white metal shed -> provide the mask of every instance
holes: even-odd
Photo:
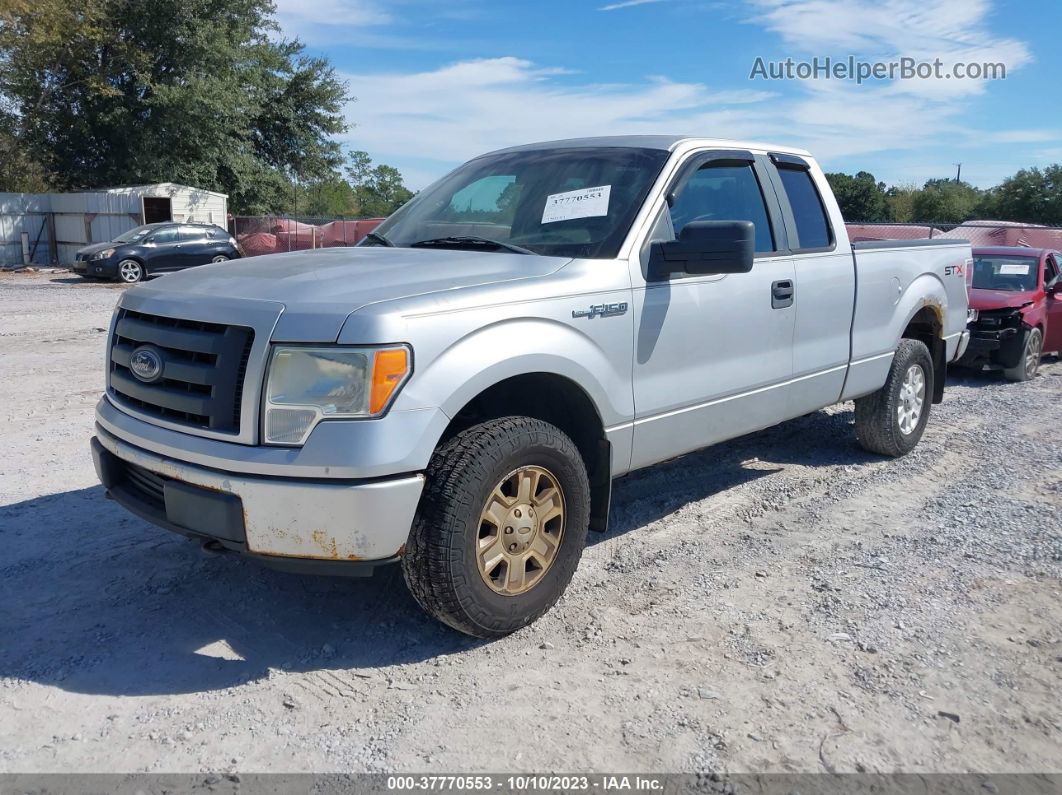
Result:
[[[72,264],[76,250],[93,242],[105,242],[140,224],[167,221],[213,223],[224,228],[227,223],[227,195],[203,189],[171,183],[116,187],[84,192],[35,194],[0,193],[0,264],[13,265],[28,262],[39,264]]]

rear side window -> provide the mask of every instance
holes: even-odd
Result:
[[[670,211],[672,223],[676,237],[680,237],[684,226],[693,221],[751,221],[755,228],[755,253],[768,253],[775,250],[772,232],[760,186],[751,165],[715,165],[708,163],[693,174],[676,196]]]
[[[832,232],[823,203],[809,172],[805,169],[779,166],[778,171],[796,223],[799,244],[793,248],[806,249],[828,248],[833,242]]]
[[[179,226],[181,240],[185,242],[198,241],[203,240],[207,238],[207,232],[206,228],[202,226],[186,225]]]

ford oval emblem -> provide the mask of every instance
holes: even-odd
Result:
[[[135,349],[130,358],[129,368],[133,375],[139,380],[146,383],[154,383],[161,378],[163,370],[163,361],[159,351],[151,346],[142,346]]]

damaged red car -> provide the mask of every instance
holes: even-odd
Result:
[[[985,367],[1002,371],[1010,381],[1026,381],[1036,376],[1043,353],[1062,351],[1062,282],[1059,278],[1062,254],[1058,251],[1020,247],[979,247],[973,249],[973,266],[968,275],[971,338],[967,349],[958,366],[980,370]]]

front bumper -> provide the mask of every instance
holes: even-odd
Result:
[[[75,260],[73,267],[74,272],[80,275],[97,277],[102,278],[115,278],[117,274],[116,267],[116,262],[111,258],[97,260],[85,260],[81,259]]]
[[[970,332],[969,344],[957,363],[962,366],[977,367],[988,365],[999,367],[1013,367],[1020,361],[1024,339],[1019,328],[1013,327],[996,330],[981,330],[974,327]]]
[[[92,450],[97,473],[110,496],[137,515],[166,529],[214,541],[226,548],[251,554],[279,567],[306,569],[312,562],[323,573],[357,573],[339,570],[356,563],[388,563],[402,554],[425,480],[421,474],[363,480],[317,479],[243,475],[204,467],[166,457],[124,442],[97,424]]]

